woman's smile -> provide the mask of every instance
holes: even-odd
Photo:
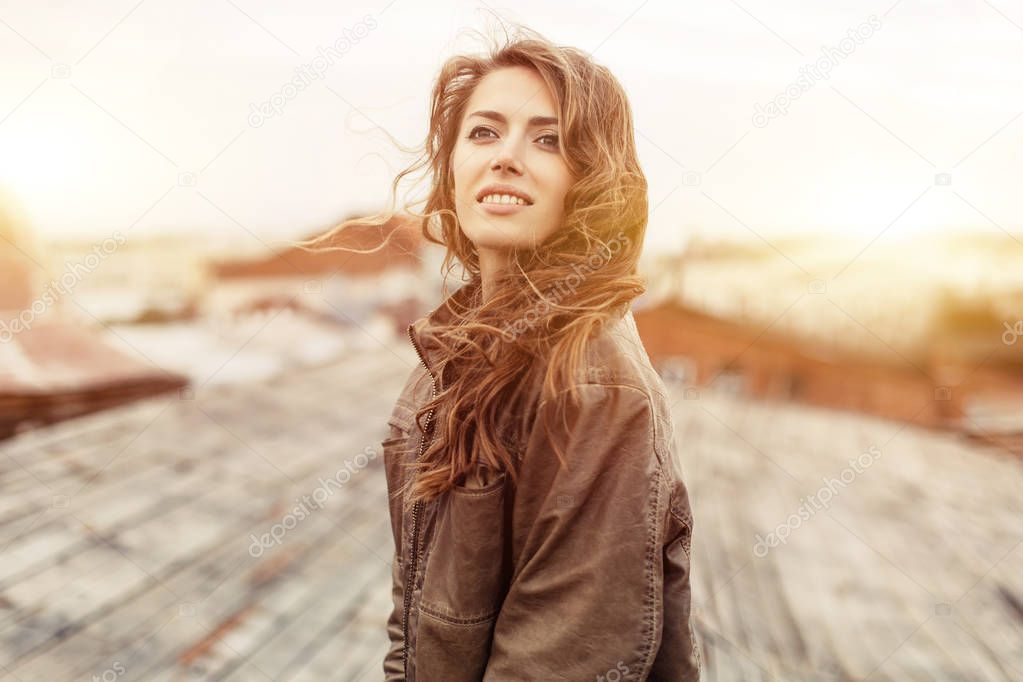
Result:
[[[512,185],[495,183],[485,186],[476,193],[477,203],[481,205],[486,213],[496,216],[512,215],[534,204],[534,199],[529,193]]]

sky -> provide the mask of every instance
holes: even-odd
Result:
[[[807,2],[789,0],[597,2],[586,6],[543,2],[258,2],[254,0],[132,0],[124,2],[0,2],[0,186],[19,198],[40,236],[101,239],[113,233],[175,233],[254,241],[303,236],[351,213],[378,209],[388,202],[392,176],[412,159],[395,147],[420,145],[426,131],[428,94],[444,57],[481,47],[466,30],[487,28],[497,16],[527,25],[557,42],[582,48],[613,70],[633,106],[640,160],[651,187],[647,251],[676,252],[694,235],[766,241],[779,234],[836,235],[856,241],[915,239],[942,229],[1007,233],[1023,238],[1023,194],[1019,191],[1023,134],[1023,8],[1006,0]],[[286,82],[318,63],[317,54],[347,38],[330,64],[301,91],[284,92]],[[269,112],[259,106],[273,99],[280,106]]]

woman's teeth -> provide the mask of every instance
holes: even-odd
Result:
[[[517,196],[492,194],[484,196],[481,200],[481,203],[502,204],[509,204],[528,205],[525,200]]]

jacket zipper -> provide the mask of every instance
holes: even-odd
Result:
[[[412,549],[408,572],[406,576],[405,583],[402,627],[403,635],[403,647],[402,652],[403,664],[406,680],[408,676],[408,622],[413,590],[414,592],[419,550],[419,518],[423,502],[418,501],[413,504],[412,515]],[[431,400],[436,397],[437,391],[436,379],[426,363],[422,353],[412,333],[413,325],[409,324],[407,330],[410,340],[423,366],[431,376],[432,384],[432,391]],[[429,429],[434,410],[432,408],[427,414],[417,455],[417,461],[421,457],[425,447],[427,430]]]

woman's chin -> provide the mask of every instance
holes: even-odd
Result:
[[[518,249],[528,248],[532,243],[528,235],[514,225],[509,225],[509,229],[503,232],[490,229],[476,233],[466,232],[469,238],[478,249],[485,249],[495,251],[508,251]]]

